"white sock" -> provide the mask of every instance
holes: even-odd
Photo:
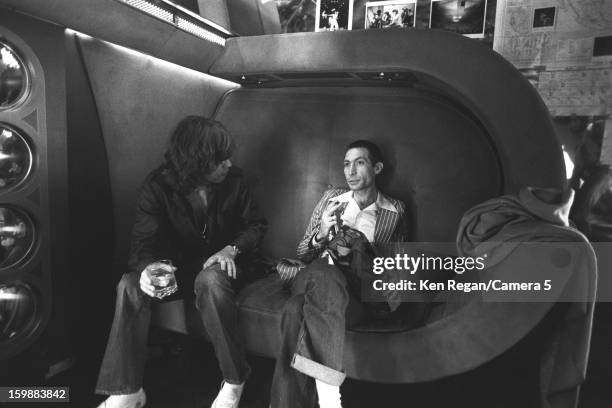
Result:
[[[141,387],[139,390],[133,393],[129,394],[122,394],[110,395],[99,407],[109,408],[116,407],[127,406],[125,405],[133,406],[137,401],[146,402],[146,395]]]
[[[341,399],[340,390],[339,386],[330,385],[324,382],[319,380],[315,380],[319,403],[320,408],[341,408]]]
[[[233,384],[226,382],[224,383],[224,387],[227,387],[234,392],[238,391],[242,391],[243,388],[245,384],[244,382],[240,384]]]
[[[240,384],[231,384],[227,382],[224,382],[221,392],[221,393],[232,396],[239,399],[240,398],[245,384],[244,382]]]

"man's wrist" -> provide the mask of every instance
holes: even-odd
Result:
[[[234,243],[232,244],[229,245],[229,246],[232,252],[233,256],[233,258],[236,258],[241,252],[240,248]]]

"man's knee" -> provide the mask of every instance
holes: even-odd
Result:
[[[316,260],[298,274],[298,278],[301,278],[305,280],[314,282],[316,286],[321,285],[329,285],[343,287],[346,285],[346,278],[340,269],[334,265],[329,265],[326,259],[322,259],[320,260]]]
[[[222,270],[219,264],[215,264],[200,271],[195,280],[194,284],[194,288],[196,295],[211,293],[219,293],[231,290],[231,283],[226,271]]]

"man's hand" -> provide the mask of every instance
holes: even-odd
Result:
[[[203,269],[207,269],[206,268],[217,263],[220,264],[222,270],[227,272],[229,277],[236,279],[237,277],[237,272],[234,260],[236,254],[232,246],[228,245],[221,250],[210,257],[206,261],[203,265]]]
[[[320,241],[326,239],[332,226],[336,224],[336,216],[335,211],[343,204],[338,201],[332,199],[328,204],[321,217],[320,228],[315,240]]]
[[[155,297],[155,289],[149,275],[147,270],[148,266],[141,272],[140,278],[140,282],[139,280],[140,287],[143,292],[151,297]]]

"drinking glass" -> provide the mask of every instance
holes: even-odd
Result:
[[[169,295],[177,291],[177,284],[174,272],[176,269],[173,265],[171,260],[163,259],[149,264],[146,269],[149,276],[154,287],[154,296],[159,299]]]

